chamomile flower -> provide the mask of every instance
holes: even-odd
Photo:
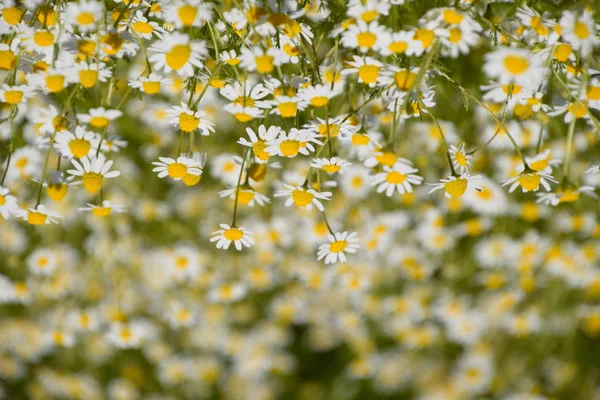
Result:
[[[62,218],[62,216],[57,212],[48,209],[42,204],[35,207],[27,209],[20,209],[15,212],[15,217],[20,218],[32,225],[41,225],[45,224],[58,223],[57,219]]]
[[[36,275],[51,276],[55,271],[57,267],[57,261],[58,261],[54,252],[47,248],[39,248],[31,254],[28,258],[28,265],[29,269],[32,273]]]
[[[238,251],[241,251],[243,247],[251,247],[255,243],[252,235],[254,234],[243,227],[239,227],[234,225],[220,224],[220,229],[212,233],[211,242],[217,242],[216,245],[217,249],[228,249],[232,242],[234,243],[235,247]]]
[[[462,143],[460,147],[458,147],[451,145],[449,150],[453,163],[454,168],[461,174],[468,172],[468,169],[471,164],[473,156],[468,154],[465,149],[465,143]]]
[[[162,40],[155,42],[148,50],[152,54],[149,58],[150,62],[154,63],[156,70],[162,70],[166,73],[174,71],[179,75],[185,77],[194,75],[194,67],[199,68],[203,67],[203,60],[207,54],[207,48],[205,42],[201,40],[190,40],[189,35],[175,32],[163,35]]]
[[[592,166],[586,170],[586,174],[591,174],[589,175],[596,174],[600,173],[600,163]]]
[[[151,39],[155,36],[161,38],[166,31],[157,22],[148,20],[144,15],[142,11],[138,10],[135,15],[130,22],[126,20],[122,21],[119,25],[119,31],[126,31],[129,26],[132,32],[140,38],[147,39]]]
[[[166,111],[168,117],[171,118],[170,123],[179,127],[180,130],[187,133],[191,133],[198,129],[203,136],[208,136],[210,132],[214,132],[214,123],[208,120],[206,111],[200,110],[195,111],[189,108],[189,107],[186,103],[182,101],[180,106],[173,106]]]
[[[268,129],[263,125],[258,126],[258,136],[252,128],[248,127],[246,130],[250,140],[244,138],[240,138],[237,143],[241,144],[242,146],[251,147],[255,159],[260,163],[264,163],[268,161],[271,155],[267,150],[267,143],[275,140],[281,131],[280,127],[272,124]]]
[[[536,91],[544,76],[544,70],[543,63],[539,56],[525,49],[501,47],[495,51],[486,54],[483,68],[486,74],[492,78],[497,78],[500,83],[505,84],[509,84],[513,83]]]
[[[585,186],[575,187],[568,185],[563,187],[559,187],[556,192],[544,193],[539,193],[535,195],[538,197],[537,202],[547,205],[556,206],[562,203],[570,203],[579,200],[581,194],[585,194],[597,200],[598,196],[595,192],[596,187],[590,186]]]
[[[346,168],[353,164],[341,158],[337,157],[333,157],[331,158],[316,158],[312,160],[311,167],[319,169],[324,171],[330,175],[337,173],[343,173]]]
[[[538,191],[541,184],[547,191],[550,191],[550,187],[549,182],[556,183],[557,181],[550,175],[541,171],[536,171],[529,169],[531,170],[526,170],[517,176],[512,177],[504,181],[502,186],[510,185],[509,192],[512,193],[520,185],[524,193],[531,191]]]
[[[324,211],[324,207],[320,200],[331,200],[332,192],[320,192],[306,187],[283,184],[284,189],[279,191],[274,194],[275,197],[288,197],[284,205],[288,207],[294,204],[301,209],[312,210],[313,205],[320,211]]]
[[[420,185],[423,181],[423,177],[415,174],[419,170],[409,165],[398,160],[392,167],[387,166],[383,166],[383,172],[375,174],[371,182],[372,186],[377,186],[377,192],[381,193],[385,192],[386,196],[391,197],[394,193],[396,191],[402,194],[407,193],[412,193],[413,190],[412,185]]]
[[[16,197],[9,194],[10,193],[9,189],[4,187],[0,186],[0,215],[6,220],[18,210],[18,206]]]
[[[351,233],[346,231],[344,232],[338,232],[334,234],[329,234],[327,237],[329,243],[323,244],[319,246],[317,254],[317,260],[325,259],[325,264],[331,264],[339,262],[344,263],[347,261],[346,253],[352,254],[356,252],[360,246],[358,243],[360,241],[356,232]]]
[[[81,32],[88,32],[96,28],[96,22],[104,12],[104,8],[102,2],[81,0],[80,2],[70,2],[66,4],[65,17],[66,22],[76,27]]]
[[[268,141],[266,150],[269,154],[289,158],[295,157],[299,154],[307,155],[315,150],[312,144],[321,144],[321,142],[315,138],[313,134],[306,130],[293,128],[287,133],[282,130],[275,139]]]
[[[381,73],[385,65],[375,58],[366,56],[366,57],[353,56],[353,60],[346,63],[352,68],[346,68],[341,71],[342,75],[358,74],[358,82],[363,83],[372,87],[380,83]]]
[[[112,71],[106,67],[104,63],[89,63],[82,61],[73,65],[73,73],[76,75],[79,82],[84,88],[88,89],[93,87],[99,82],[106,82],[112,75]]]
[[[185,182],[195,177],[199,177],[202,173],[202,167],[197,160],[181,155],[176,159],[165,157],[159,157],[159,162],[152,162],[156,167],[151,171],[158,172],[158,177],[163,178],[168,176],[176,181],[183,180]]]
[[[580,15],[570,11],[564,11],[559,23],[562,31],[562,36],[564,40],[572,45],[574,49],[580,50],[584,56],[585,56],[591,52],[594,46],[598,45],[598,38],[596,35],[596,25],[591,12],[589,11],[585,11]]]
[[[109,171],[114,161],[110,160],[107,161],[104,155],[100,154],[98,156],[84,157],[77,161],[73,158],[71,162],[76,169],[67,170],[68,173],[74,176],[81,176],[84,188],[91,194],[97,193],[102,187],[104,180],[120,176],[120,171]]]
[[[194,26],[200,26],[206,23],[212,19],[213,15],[212,9],[213,5],[212,3],[203,2],[202,0],[177,0],[167,5],[163,13],[163,17],[177,28],[186,28]]]
[[[283,118],[294,118],[298,112],[303,110],[306,108],[307,104],[301,97],[297,96],[281,96],[277,95],[274,100],[268,102],[274,107],[270,110],[270,114],[275,114],[280,116]]]
[[[237,66],[241,61],[238,56],[235,50],[230,50],[228,51],[224,51],[219,54],[219,56],[220,60],[229,65],[233,67]]]
[[[165,85],[169,85],[173,83],[172,79],[163,77],[163,76],[155,72],[151,72],[148,76],[140,76],[139,78],[135,79],[129,81],[129,86],[137,89],[144,93],[149,94],[155,94],[160,92],[161,88]]]
[[[104,107],[94,108],[89,109],[87,114],[76,114],[80,122],[86,123],[97,129],[103,129],[108,127],[111,121],[113,121],[123,115],[122,111],[111,109],[105,109]]]
[[[275,47],[271,47],[266,51],[259,47],[251,47],[250,49],[242,48],[240,58],[241,61],[240,66],[250,72],[256,71],[262,74],[271,74],[276,67],[282,65],[286,57],[282,50]]]
[[[433,186],[429,193],[442,189],[445,189],[445,197],[450,198],[457,198],[463,196],[469,187],[477,191],[483,190],[476,184],[479,178],[479,175],[472,176],[468,173],[464,173],[459,176],[447,176],[449,178],[441,179],[440,183],[434,184],[427,184]]]
[[[68,131],[61,131],[60,133],[56,134],[54,146],[57,151],[64,157],[69,159],[74,158],[80,159],[84,157],[94,155],[100,139],[96,133],[88,131],[84,128],[80,126],[77,126],[74,134]]]
[[[93,216],[100,217],[105,217],[110,215],[114,213],[126,213],[126,206],[119,204],[114,204],[107,200],[103,200],[100,205],[95,205],[87,202],[87,207],[78,208],[78,211],[83,212],[91,212]]]
[[[0,101],[1,101],[12,106],[22,103],[26,103],[28,99],[36,95],[34,88],[27,85],[17,85],[11,86],[4,83],[0,89]]]
[[[219,197],[226,197],[232,200],[235,200],[237,195],[237,200],[238,204],[247,205],[253,208],[257,203],[259,206],[263,206],[267,203],[271,203],[268,197],[262,194],[257,192],[252,188],[248,185],[249,186],[241,186],[238,192],[237,188],[230,188],[219,192]]]
[[[360,19],[356,24],[350,26],[342,35],[341,44],[345,47],[354,49],[358,48],[361,53],[366,53],[371,50],[377,52],[381,46],[383,37],[385,34],[385,28],[374,21],[368,23]]]

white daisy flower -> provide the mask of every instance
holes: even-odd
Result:
[[[462,143],[460,147],[456,147],[455,145],[451,145],[449,150],[452,160],[454,168],[461,174],[468,172],[468,169],[471,164],[473,157],[472,155],[468,155],[465,149],[465,143]]]
[[[241,144],[242,146],[251,147],[256,160],[260,163],[264,163],[268,161],[271,155],[266,150],[268,142],[275,140],[281,131],[280,127],[272,124],[268,129],[263,125],[258,126],[258,136],[251,127],[246,128],[246,131],[250,139],[240,138],[237,143]]]
[[[139,78],[130,80],[129,82],[129,86],[137,89],[147,94],[154,94],[159,93],[162,86],[172,84],[173,80],[169,78],[166,78],[156,72],[152,72],[147,76],[140,76]]]
[[[77,118],[78,118],[80,122],[86,123],[98,129],[102,129],[107,128],[110,122],[115,120],[124,114],[118,110],[106,109],[103,107],[98,108],[92,108],[88,110],[88,114],[77,114]]]
[[[302,209],[311,210],[313,205],[320,211],[324,211],[324,207],[320,200],[331,200],[332,192],[320,192],[306,187],[284,184],[284,189],[279,191],[274,194],[275,197],[288,197],[284,205],[288,207],[294,204]]]
[[[158,177],[163,178],[167,176],[177,181],[183,179],[185,181],[188,177],[188,175],[199,177],[203,172],[202,167],[198,161],[192,158],[189,158],[183,155],[181,155],[176,159],[165,157],[159,157],[159,162],[152,162],[156,167],[151,171],[158,172]]]
[[[508,179],[503,182],[502,186],[511,185],[509,188],[509,193],[511,193],[519,186],[521,186],[523,192],[538,191],[540,184],[548,191],[550,191],[550,186],[548,182],[557,183],[557,181],[550,175],[541,171],[527,170],[518,175]]]
[[[104,155],[100,154],[98,156],[86,157],[79,160],[72,159],[71,162],[76,169],[67,170],[68,173],[74,176],[81,176],[84,188],[90,193],[93,194],[99,191],[102,187],[104,179],[114,178],[120,176],[120,171],[109,171],[113,163],[112,159],[107,161]]]
[[[450,176],[445,179],[441,179],[439,183],[432,184],[428,183],[428,185],[435,186],[428,192],[431,193],[441,189],[445,189],[445,197],[450,198],[457,198],[462,196],[467,190],[467,188],[471,188],[477,191],[483,191],[480,187],[475,184],[479,180],[479,175],[472,176],[468,173],[464,173],[459,176]]]
[[[244,246],[249,248],[254,244],[254,240],[252,237],[252,233],[243,227],[232,226],[225,224],[220,224],[221,229],[212,233],[211,243],[217,241],[216,245],[217,249],[228,249],[233,241],[237,250],[241,251]]]
[[[82,126],[77,126],[74,134],[68,131],[62,131],[56,134],[54,146],[57,151],[61,156],[69,159],[74,158],[80,159],[84,157],[93,155],[97,148],[100,138],[96,133],[85,130]]]
[[[87,202],[87,207],[82,207],[77,209],[77,211],[84,212],[91,212],[94,216],[101,217],[109,216],[113,213],[125,213],[127,208],[123,205],[118,204],[114,204],[107,200],[103,200],[100,205],[95,205]]]
[[[57,219],[62,217],[60,214],[54,211],[48,209],[43,205],[41,204],[36,207],[27,209],[20,209],[15,212],[15,216],[22,219],[32,225],[38,225],[54,223],[58,223]]]
[[[562,36],[564,40],[572,45],[574,49],[580,50],[584,56],[588,55],[595,45],[598,45],[598,38],[596,34],[596,25],[592,13],[586,10],[580,15],[570,11],[564,11],[559,23],[562,31]]]
[[[190,133],[198,129],[203,136],[208,136],[210,132],[214,132],[214,123],[208,120],[206,111],[201,110],[195,111],[189,108],[189,107],[186,103],[182,101],[180,106],[171,106],[171,108],[166,111],[168,117],[171,118],[169,122],[179,127],[181,131]]]
[[[344,172],[344,169],[353,164],[339,157],[333,157],[331,158],[316,158],[312,160],[311,167],[317,168],[326,172],[331,175],[337,173],[337,172],[342,173]]]
[[[344,232],[338,232],[334,234],[329,234],[327,237],[329,243],[323,244],[319,246],[317,254],[317,260],[325,259],[325,264],[330,264],[339,262],[344,263],[347,261],[346,253],[355,253],[360,246],[358,237],[356,232],[350,233],[346,231]]]
[[[492,78],[497,78],[501,84],[508,84],[515,83],[521,86],[535,91],[544,78],[545,74],[543,60],[536,54],[525,49],[517,48],[500,47],[495,51],[486,54],[483,68],[486,74]]]
[[[203,68],[203,60],[208,53],[206,45],[203,40],[191,40],[187,34],[182,34],[178,32],[169,34],[165,34],[161,40],[156,42],[149,48],[149,52],[154,54],[149,57],[149,61],[152,62],[157,70],[163,70],[166,74],[174,70],[178,75],[186,77],[194,75],[194,67]]]
[[[232,200],[235,200],[237,192],[238,204],[247,205],[253,208],[256,203],[260,206],[263,206],[267,203],[271,203],[268,197],[255,191],[250,186],[246,185],[247,186],[241,186],[238,192],[236,187],[223,190],[219,192],[219,197],[227,197]]]
[[[307,155],[315,150],[312,144],[323,144],[314,137],[313,133],[305,129],[300,129],[292,128],[288,133],[281,131],[277,138],[268,141],[266,150],[269,154],[283,157],[292,158],[299,154]]]
[[[415,174],[419,170],[398,160],[394,165],[393,167],[383,166],[383,172],[377,173],[373,178],[370,185],[377,186],[377,192],[380,193],[385,192],[386,196],[390,197],[397,191],[402,194],[413,192],[412,185],[420,185],[423,181],[423,177]]]

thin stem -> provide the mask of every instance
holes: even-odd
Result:
[[[244,153],[240,170],[237,183],[235,199],[233,214],[233,218],[231,226],[236,228],[236,221],[238,205],[239,192],[241,184],[241,179],[243,174],[246,161],[250,148],[247,148]]]
[[[451,172],[453,176],[458,176],[454,168],[449,150],[449,147],[441,126],[438,121],[436,117],[435,117],[430,109],[419,99],[418,101],[421,107],[427,111],[429,115],[432,119],[440,132],[441,137],[442,137],[446,152],[447,158],[450,168]]]
[[[327,218],[325,211],[322,211],[322,215],[327,228],[330,233],[330,234],[335,236],[335,234],[330,225]]]
[[[16,115],[15,111],[18,110],[16,105],[13,105],[10,115],[10,120],[9,124],[11,133],[9,145],[9,151],[5,168],[0,183],[0,187],[4,184],[10,164],[14,147],[14,143],[13,139],[14,135],[14,119]]]

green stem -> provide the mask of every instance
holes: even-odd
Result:
[[[244,170],[246,159],[251,148],[247,148],[244,153],[241,166],[237,184],[236,189],[235,201],[234,203],[233,218],[231,226],[236,228],[236,221],[238,205],[239,192],[241,184],[241,180]]]
[[[429,115],[432,119],[440,132],[441,137],[442,137],[446,152],[447,159],[450,167],[451,172],[453,176],[458,176],[453,166],[448,144],[444,134],[442,128],[437,119],[429,108],[419,99],[418,101],[421,107],[427,111]]]

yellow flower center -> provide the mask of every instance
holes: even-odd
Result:
[[[150,94],[154,94],[160,91],[160,86],[161,88],[160,82],[147,81],[142,83],[142,87],[143,87],[145,93]]]
[[[74,157],[80,158],[88,154],[91,147],[90,141],[83,139],[75,139],[70,141],[68,145],[70,150]]]
[[[79,13],[79,14],[76,19],[77,23],[80,25],[84,26],[88,25],[93,24],[94,20],[94,15],[90,12],[85,12],[86,11]]]
[[[338,240],[340,241],[335,241],[330,244],[329,248],[330,252],[335,253],[341,252],[345,250],[346,249],[348,244],[346,240]]]
[[[406,179],[406,175],[403,174],[396,171],[391,171],[393,172],[388,173],[386,177],[386,181],[391,184],[399,184],[403,183]]]
[[[100,129],[107,127],[110,121],[107,117],[101,116],[95,116],[90,119],[90,125]]]
[[[254,142],[252,147],[254,155],[262,161],[267,161],[270,157],[269,153],[265,152],[266,146],[266,142],[261,140],[260,140],[256,142]]]
[[[23,97],[23,92],[21,91],[16,91],[10,90],[12,91],[6,91],[4,94],[5,102],[12,105],[20,103]]]
[[[14,69],[14,68],[16,64],[16,57],[11,51],[7,50],[4,50],[0,51],[0,69],[10,70]]]
[[[569,104],[568,109],[569,113],[573,115],[578,119],[584,117],[587,111],[586,112],[587,105],[587,101],[580,101],[582,102],[573,103]]]
[[[330,164],[322,166],[324,167],[321,168],[328,173],[331,174],[338,172],[340,170],[340,166],[335,164]]]
[[[352,137],[352,144],[356,146],[364,146],[369,145],[370,141],[369,137],[365,134],[354,134]]]
[[[376,19],[378,16],[379,15],[377,11],[375,10],[368,10],[370,11],[365,11],[365,12],[361,14],[361,19],[366,22],[368,23]]]
[[[562,195],[559,200],[560,203],[574,202],[578,200],[579,198],[579,193],[576,191],[566,190]]]
[[[568,44],[562,43],[557,45],[554,51],[554,56],[558,61],[563,62],[567,61],[572,52],[572,47]]]
[[[21,20],[22,16],[25,14],[25,10],[18,7],[8,7],[10,8],[6,8],[2,9],[2,17],[6,22],[6,23],[10,25],[14,25],[18,24]]]
[[[376,156],[376,159],[380,164],[385,165],[391,167],[394,165],[398,158],[396,154],[392,152],[385,152],[380,155]]]
[[[314,195],[308,192],[303,190],[296,189],[294,190],[293,190],[291,195],[294,202],[297,206],[302,207],[306,207],[307,205],[311,204],[314,198]]]
[[[232,227],[224,232],[223,234],[226,239],[232,241],[236,241],[242,239],[243,235],[243,233],[240,229]]]
[[[590,36],[590,32],[588,27],[584,22],[578,21],[577,21],[574,26],[573,32],[574,32],[576,36],[580,39],[585,39],[589,37]]]
[[[186,4],[178,8],[177,13],[180,20],[184,26],[191,26],[195,21],[198,10],[197,8],[188,4]]]
[[[267,74],[272,72],[274,68],[274,57],[269,55],[261,55],[263,56],[259,56],[255,57],[256,68],[258,72],[263,74]]]
[[[519,184],[526,190],[529,191],[534,191],[538,190],[540,183],[541,178],[538,174],[534,173],[524,173],[526,174],[521,174],[518,179]]]
[[[82,180],[84,188],[90,193],[94,194],[100,190],[102,186],[103,180],[103,176],[98,173],[94,172],[87,172],[83,174]]]
[[[356,35],[356,37],[359,47],[372,48],[376,42],[377,38],[377,36],[376,35],[370,32],[361,32]]]
[[[186,173],[183,177],[182,179],[183,183],[187,186],[193,186],[200,182],[201,178],[201,174],[199,175],[192,174],[188,173]]]
[[[236,105],[241,105],[245,107],[248,107],[253,108],[255,104],[254,98],[253,100],[252,98],[245,96],[240,96],[236,98],[233,103]]]
[[[83,70],[79,72],[79,76],[81,84],[86,88],[89,88],[93,87],[96,83],[98,79],[98,71],[96,70]]]
[[[278,104],[278,109],[280,113],[283,118],[291,118],[295,116],[297,112],[297,103],[293,102],[284,102]]]
[[[78,51],[84,55],[91,56],[94,54],[96,48],[96,44],[94,41],[88,40],[79,40],[77,43]]]
[[[450,196],[455,198],[460,197],[464,194],[467,188],[467,183],[468,183],[467,179],[462,178],[458,178],[448,182],[443,185],[446,191]]]
[[[136,22],[132,25],[134,30],[138,33],[143,34],[150,34],[152,33],[154,29],[151,24],[141,21],[137,21],[139,22]]]
[[[32,225],[40,225],[45,224],[47,217],[47,215],[42,213],[29,211],[27,215],[27,222]]]
[[[46,78],[46,87],[47,87],[49,91],[54,93],[59,92],[64,89],[65,79],[66,78],[62,75],[48,75]]]
[[[245,205],[247,205],[253,200],[255,196],[255,192],[250,190],[240,190],[238,196],[238,203]]]
[[[54,201],[61,201],[66,195],[68,190],[68,186],[66,184],[62,184],[58,183],[60,184],[49,184],[47,187],[47,192],[49,197]]]
[[[463,34],[460,28],[451,28],[449,31],[449,40],[450,42],[455,44],[459,42],[462,38]]]
[[[0,206],[4,205],[6,202],[5,196],[1,195],[0,196]]]
[[[96,207],[92,209],[92,213],[94,216],[103,217],[110,215],[112,209],[109,207]]]
[[[392,52],[396,54],[403,54],[408,48],[408,43],[403,41],[398,41],[391,43],[388,47],[388,49]]]
[[[340,130],[340,126],[336,124],[329,124],[329,136],[331,137],[335,137],[339,134]],[[328,132],[327,127],[327,123],[319,125],[318,130],[319,134],[323,136],[327,136]]]
[[[481,199],[486,200],[493,198],[493,191],[487,188],[482,188],[482,190],[477,192],[476,191],[476,195]]]
[[[528,69],[529,65],[529,61],[525,58],[520,56],[514,55],[508,55],[504,61],[504,65],[507,71],[514,75],[518,75],[522,73]]]
[[[287,157],[293,157],[297,155],[300,147],[300,143],[298,141],[292,140],[284,140],[280,145],[280,150],[283,155]]]
[[[465,154],[461,152],[456,152],[455,155],[455,159],[458,164],[463,167],[466,167],[467,165],[467,159]]]
[[[292,57],[297,56],[300,54],[300,50],[299,47],[290,45],[291,44],[285,44],[283,48],[283,49],[288,56]]]
[[[451,24],[458,24],[464,19],[464,15],[458,13],[453,9],[443,10],[443,18],[446,23]]]
[[[237,121],[244,123],[249,121],[253,119],[252,115],[245,113],[235,113],[234,116]]]
[[[191,132],[195,130],[199,125],[200,121],[201,120],[193,115],[188,114],[184,112],[180,114],[179,119],[180,129],[185,132]]]
[[[39,31],[33,34],[33,42],[34,40],[35,44],[41,47],[46,47],[50,46],[54,44],[54,35],[51,33],[47,31]]]
[[[315,107],[322,107],[328,104],[328,98],[325,96],[316,96],[311,99],[311,104]]]
[[[176,71],[182,68],[188,61],[190,57],[191,53],[191,48],[187,45],[174,45],[171,49],[166,55],[165,60],[166,64],[171,68]]]
[[[363,65],[358,68],[358,74],[360,78],[364,83],[369,84],[375,83],[379,75],[380,67],[373,65]]]
[[[600,100],[600,86],[590,86],[587,91],[587,99],[590,100]]]
[[[47,26],[51,26],[55,24],[55,20],[56,14],[54,10],[52,8],[48,7],[43,7],[39,12],[37,16],[37,19],[42,25]]]
[[[416,75],[407,70],[402,70],[395,73],[394,78],[395,83],[398,89],[406,91],[411,88],[416,78]]]
[[[419,28],[416,32],[413,39],[421,41],[424,49],[425,49],[429,48],[432,44],[435,38],[434,32],[431,30],[423,28]]]
[[[186,175],[188,168],[183,164],[175,162],[168,165],[167,169],[169,176],[175,179],[180,179],[184,177]]]

